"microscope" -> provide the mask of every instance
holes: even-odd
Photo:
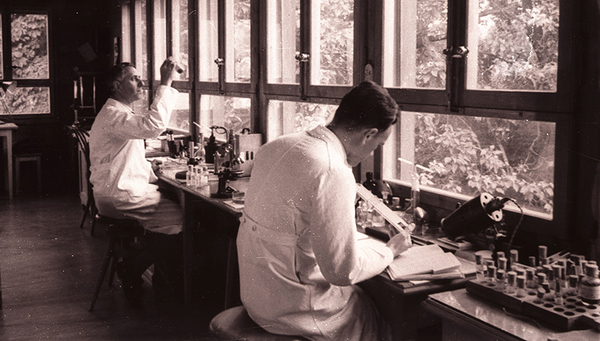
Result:
[[[218,189],[216,193],[211,194],[211,197],[218,198],[231,198],[235,189],[228,186],[229,180],[235,180],[244,173],[240,165],[245,161],[240,156],[239,152],[235,146],[233,133],[229,130],[223,127],[211,127],[211,129],[215,128],[219,128],[225,131],[227,139],[227,142],[220,146],[214,153],[214,174],[218,176]]]

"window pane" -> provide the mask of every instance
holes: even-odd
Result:
[[[311,35],[312,39],[310,57],[311,83],[315,85],[351,85],[353,81],[354,26],[354,0],[312,0],[311,26]]]
[[[202,95],[200,103],[200,124],[205,127],[215,126],[222,126],[233,132],[234,134],[239,133],[245,128],[251,129],[250,122],[251,118],[250,109],[252,101],[248,98],[221,96]],[[224,140],[226,136],[215,136],[217,139]]]
[[[188,23],[188,0],[173,0],[172,4],[173,10],[172,9],[173,21],[172,25],[173,37],[173,55],[184,71],[180,76],[181,80],[189,80],[189,45],[188,36],[189,32]]]
[[[267,5],[267,46],[268,50],[267,54],[268,58],[267,70],[269,83],[291,84],[295,84],[299,83],[299,64],[295,59],[295,53],[301,51],[300,44],[300,0],[277,0],[275,1],[269,1]]]
[[[226,0],[226,47],[225,66],[226,82],[250,82],[251,53],[250,45],[251,41],[251,35],[250,0]]]
[[[387,146],[386,155],[395,160],[400,157],[428,168],[433,172],[418,169],[420,185],[470,197],[486,192],[499,197],[515,199],[523,208],[539,213],[551,220],[553,212],[555,140],[556,124],[552,122],[529,121],[487,117],[477,117],[407,112],[401,112],[400,131],[396,137],[400,142],[391,144],[399,147],[392,152],[393,146]],[[399,160],[396,165],[395,174],[387,174],[409,182],[412,170]]]
[[[12,95],[8,93],[5,99],[5,103],[9,108],[11,115],[50,114],[50,89],[47,87],[17,87]],[[2,114],[6,114],[6,110],[2,104],[0,111]]]
[[[133,102],[132,107],[133,111],[136,112],[145,112],[149,106],[149,92],[147,89],[143,89],[142,92],[142,99],[141,99],[137,101]]]
[[[35,14],[11,14],[12,55],[13,79],[49,79],[48,39],[48,31],[47,15]]]
[[[154,58],[153,62],[154,68],[154,80],[160,80],[160,67],[167,56],[166,14],[166,0],[154,0]]]
[[[389,87],[414,88],[429,88],[436,89],[445,88],[446,78],[446,63],[443,51],[447,45],[447,21],[448,11],[447,0],[385,0],[383,14],[383,85]]]
[[[135,2],[135,52],[136,56],[135,60],[136,68],[140,74],[140,78],[147,80],[148,78],[148,71],[147,34],[147,19],[146,0],[140,0]]]
[[[188,132],[190,131],[190,98],[189,93],[184,92],[180,92],[177,96],[175,107],[173,111],[169,122],[168,127]]]
[[[469,53],[467,75],[467,88],[483,90],[510,90],[557,91],[558,42],[559,20],[559,0],[547,0],[541,1],[519,0],[496,2],[485,0],[473,1],[469,2],[468,45]]]
[[[126,3],[122,5],[122,35],[121,54],[122,52],[121,61],[124,62],[129,62],[132,60],[131,49],[131,36],[130,3]]]
[[[309,130],[319,125],[325,125],[330,122],[337,108],[337,105],[321,104],[302,102],[271,100],[268,107],[268,133],[267,140],[271,140],[282,135]]]
[[[200,0],[198,13],[199,19],[199,38],[198,42],[200,54],[198,64],[200,81],[207,81],[214,82],[218,81],[218,67],[213,61],[219,57],[218,46],[218,5],[217,0]]]

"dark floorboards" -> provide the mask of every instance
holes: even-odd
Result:
[[[93,313],[88,310],[106,244],[108,240],[102,229],[97,229],[94,237],[89,234],[89,221],[82,232],[78,226],[83,213],[77,194],[63,194],[40,197],[19,195],[12,202],[0,198],[0,271],[3,308],[0,320],[0,340],[172,340],[212,340],[207,327],[213,313],[204,312],[201,306],[190,310],[158,308],[154,303],[151,287],[146,283],[146,293],[143,308],[135,309],[126,302],[118,278],[110,289],[105,281]]]

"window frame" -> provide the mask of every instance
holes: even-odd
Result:
[[[49,112],[30,114],[11,114],[10,117],[18,124],[22,124],[41,123],[47,120],[56,118],[56,97],[54,63],[54,41],[52,33],[53,31],[53,21],[52,8],[44,6],[29,6],[5,5],[0,7],[0,11],[2,30],[2,57],[3,77],[0,81],[17,81],[17,87],[38,87],[47,88],[49,92]],[[48,68],[48,78],[42,79],[14,79],[12,68],[11,14],[38,14],[47,16]],[[8,117],[8,114],[0,115],[0,119]]]
[[[554,186],[554,208],[552,221],[525,213],[520,231],[525,234],[532,233],[543,238],[568,240],[572,233],[571,222],[573,218],[569,212],[573,212],[572,188],[573,182],[569,180],[573,172],[571,158],[570,147],[574,140],[573,135],[574,118],[572,101],[575,84],[574,73],[575,68],[572,57],[573,51],[574,31],[573,26],[575,5],[568,1],[560,0],[560,15],[558,80],[556,93],[525,93],[517,91],[483,91],[466,89],[464,79],[458,83],[462,98],[453,105],[449,104],[447,88],[440,90],[387,88],[391,96],[398,102],[401,111],[428,112],[443,114],[539,120],[556,123]],[[421,189],[420,201],[430,214],[431,221],[437,222],[452,212],[456,207],[470,199],[459,195],[451,195],[435,190]],[[448,18],[449,31],[453,21],[460,20],[462,14],[466,16],[466,0],[448,0],[449,12],[455,14]],[[410,197],[410,182],[406,180],[383,178],[404,197]],[[382,174],[384,165],[389,166],[391,161],[385,159],[383,148],[379,148],[375,153],[374,162],[375,175]],[[512,229],[516,224],[518,213],[505,208],[507,228]],[[373,27],[375,34],[373,41],[383,42],[383,25]],[[458,24],[454,33],[448,33],[465,40],[465,25]],[[378,1],[373,8],[376,17],[383,18],[383,1]],[[379,84],[382,79],[382,69],[375,69],[375,79]],[[383,43],[374,43],[374,48],[379,49],[382,55]],[[447,83],[451,83],[451,77],[447,76]],[[447,75],[451,75],[451,70],[447,68]],[[452,44],[449,37],[448,49]],[[400,123],[396,129],[401,130]],[[463,64],[458,68],[464,68],[464,59]]]

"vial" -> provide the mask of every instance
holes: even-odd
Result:
[[[568,296],[575,296],[577,295],[577,291],[578,281],[579,279],[577,275],[570,275],[568,280],[569,284],[568,286],[567,293]]]
[[[496,272],[496,278],[497,290],[504,292],[506,286],[505,271],[500,269],[499,268]]]
[[[527,259],[529,259],[529,266],[534,267],[536,267],[536,260],[535,256],[531,256]]]
[[[562,285],[559,279],[554,282],[555,283],[554,288],[554,302],[558,305],[563,305],[564,301],[563,302]]]
[[[482,256],[481,254],[475,254],[476,272],[476,279],[479,281],[483,281],[484,279],[484,268]]]
[[[506,294],[510,294],[511,295],[516,293],[516,279],[517,275],[515,271],[510,271],[507,273],[507,277],[505,290]]]
[[[516,296],[519,297],[524,297],[527,295],[525,287],[526,277],[524,276],[518,276],[516,277],[517,287]]]
[[[535,278],[535,274],[534,269],[527,269],[526,274],[526,287],[532,289],[534,289],[538,286],[537,285]]]
[[[545,262],[542,260],[546,259],[547,261],[547,246],[543,245],[539,245],[538,248],[538,265],[543,266]]]
[[[507,259],[503,257],[499,257],[498,260],[498,270],[501,270],[506,271],[507,269]]]
[[[510,258],[509,269],[512,270],[516,270],[518,262],[518,250],[512,249],[510,251]]]
[[[492,265],[487,267],[488,281],[488,283],[495,283],[496,281],[496,267]]]

